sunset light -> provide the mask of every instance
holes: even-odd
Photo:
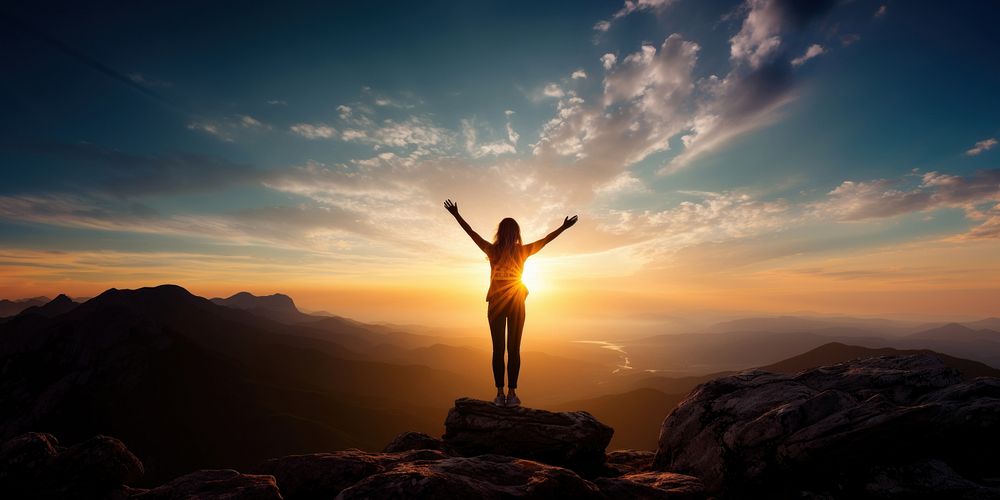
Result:
[[[0,17],[0,498],[341,498],[706,499],[803,498],[998,498],[1000,486],[1000,2],[987,0],[460,0],[214,1],[4,1]]]

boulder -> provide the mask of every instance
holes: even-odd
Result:
[[[282,496],[279,492],[274,476],[242,474],[234,470],[201,470],[177,478],[165,484],[133,496],[136,500],[281,500]]]
[[[607,466],[617,472],[618,475],[647,471],[651,469],[652,463],[656,452],[644,450],[630,450],[618,450],[607,452],[606,457]]]
[[[272,475],[286,500],[332,498],[346,488],[369,476],[386,471],[400,463],[418,460],[430,461],[447,458],[440,450],[417,450],[398,453],[371,453],[353,449],[328,453],[318,453],[289,456],[268,460],[254,469],[254,473]]]
[[[393,439],[382,451],[386,453],[392,453],[413,450],[427,449],[432,450],[441,450],[443,446],[441,439],[435,438],[427,434],[419,432],[408,431],[400,434]]]
[[[707,498],[704,487],[699,479],[688,475],[666,472],[645,472],[625,475],[613,478],[599,478],[594,481],[607,498],[682,500],[698,500]]]
[[[549,499],[554,498],[597,499],[602,497],[596,486],[570,470],[533,461],[498,455],[483,455],[475,457],[454,457],[433,461],[401,462],[388,471],[373,475],[342,491],[336,498],[341,500],[377,498],[401,499],[408,498],[463,499],[473,498],[492,499]]]
[[[864,495],[871,469],[894,466],[931,458],[955,469],[957,475],[977,484],[993,473],[988,465],[1000,462],[1000,378],[968,380],[930,353],[918,355],[861,359],[787,375],[754,370],[716,379],[697,387],[663,422],[653,468],[698,476],[710,494],[726,496],[798,496],[804,493],[839,496]]]
[[[26,433],[5,442],[0,448],[0,491],[13,497],[48,498],[58,498],[70,496],[112,498],[125,496],[127,489],[125,483],[139,480],[143,474],[143,465],[119,440],[105,436],[97,436],[68,448],[60,446],[53,435],[41,433]]]
[[[461,397],[449,412],[445,422],[446,431],[443,437],[444,444],[457,455],[468,457],[489,454],[511,456],[569,468],[588,477],[605,472],[605,450],[614,432],[612,428],[600,422],[587,412],[553,412],[523,407],[498,407],[489,402]]]
[[[55,437],[50,434],[30,432],[18,436],[3,443],[0,447],[0,491],[11,491],[16,489],[18,485],[28,483],[31,478],[38,476],[59,453],[59,445]]]
[[[945,498],[959,500],[979,500],[1000,498],[1000,488],[980,485],[960,476],[946,464],[938,460],[928,460],[921,462],[892,467],[879,467],[873,470],[869,481],[865,486],[865,493],[872,498]]]

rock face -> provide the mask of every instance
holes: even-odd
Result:
[[[391,441],[383,450],[384,453],[392,453],[404,451],[425,449],[430,450],[442,450],[443,444],[441,440],[424,433],[408,431],[400,434]]]
[[[446,458],[446,454],[436,450],[421,450],[398,453],[369,453],[354,449],[327,453],[319,453],[289,456],[268,460],[256,468],[254,472],[272,475],[276,478],[278,486],[287,500],[332,498],[345,489],[370,476],[388,471],[399,464],[404,462],[438,460]]]
[[[918,491],[955,497],[1000,495],[1000,491],[985,482],[996,475],[995,467],[1000,461],[1000,379],[983,377],[969,381],[932,354],[869,358],[804,371],[791,376],[753,370],[711,381],[696,388],[663,422],[653,468],[699,476],[709,493],[727,497],[787,497],[807,494],[839,497],[864,496],[889,491]],[[914,466],[941,480],[923,478],[920,484],[912,482],[922,474],[913,473]]]
[[[467,457],[489,454],[517,457],[569,468],[586,476],[591,476],[601,473],[605,467],[605,450],[613,434],[613,429],[603,424],[586,412],[553,412],[522,407],[508,408],[496,406],[489,402],[461,397],[449,412],[445,422],[446,431],[443,437],[444,445],[459,455]]]
[[[117,439],[105,436],[97,436],[68,448],[60,446],[53,435],[40,433],[26,433],[5,442],[0,448],[0,490],[7,498],[61,498],[69,496],[99,498],[125,495],[128,488],[123,485],[138,480],[143,474],[143,464]]]
[[[336,498],[340,500],[378,498],[425,498],[458,499],[472,498],[493,499],[517,498],[530,499],[570,498],[579,499],[597,499],[602,498],[598,487],[569,470],[532,461],[506,456],[482,455],[470,458],[458,457],[434,461],[419,461],[402,463],[387,472],[373,475],[342,491]]]
[[[668,472],[640,472],[613,478],[599,478],[595,481],[604,496],[608,498],[681,500],[692,500],[705,498],[705,488],[699,479],[691,476]]]
[[[186,499],[217,500],[283,500],[273,476],[242,474],[234,470],[202,470],[179,477],[165,484],[133,496],[138,500],[179,500]]]

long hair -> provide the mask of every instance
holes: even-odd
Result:
[[[513,259],[517,250],[522,244],[520,229],[518,224],[515,219],[508,217],[500,221],[494,239],[494,258],[497,260]]]

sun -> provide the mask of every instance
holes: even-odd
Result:
[[[535,262],[529,260],[525,262],[521,278],[522,281],[531,293],[532,292],[545,289],[545,281],[542,276],[537,265],[535,265]]]

